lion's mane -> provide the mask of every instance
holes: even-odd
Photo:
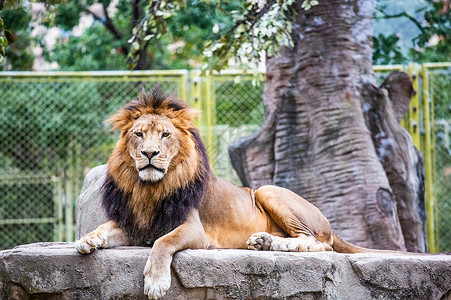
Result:
[[[102,190],[102,204],[108,218],[116,222],[125,231],[133,245],[153,245],[156,239],[168,233],[184,222],[189,211],[194,208],[198,208],[202,200],[211,172],[205,147],[192,121],[197,115],[197,111],[190,108],[183,102],[173,97],[162,94],[158,88],[154,88],[149,96],[143,90],[138,99],[129,103],[107,120],[113,124],[113,129],[121,130],[120,137],[108,161],[108,172]],[[139,177],[127,148],[127,134],[134,121],[144,114],[153,114],[167,117],[182,134],[182,138],[178,155],[173,159],[166,175],[161,181],[155,183],[142,181]]]

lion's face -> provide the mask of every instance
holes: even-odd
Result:
[[[180,146],[179,131],[173,124],[170,119],[164,116],[152,115],[145,114],[139,117],[128,132],[128,143],[127,145],[130,155],[134,160],[136,169],[141,180],[152,182],[157,182],[163,179],[167,172],[174,157],[178,154]]]

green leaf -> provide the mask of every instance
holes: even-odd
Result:
[[[10,30],[5,30],[5,36],[8,41],[10,44],[14,43],[14,39],[13,35]]]
[[[222,67],[222,66],[218,64],[214,66],[214,70],[219,71],[217,72],[221,71]]]
[[[0,46],[5,47],[8,45],[8,42],[6,38],[2,36],[0,38]]]
[[[311,6],[308,0],[306,0],[302,3],[301,7],[305,9],[305,10],[309,10],[311,7]]]
[[[164,12],[162,16],[164,19],[167,19],[171,17],[172,15],[172,13],[170,12]]]
[[[140,46],[138,42],[136,40],[134,43],[133,41],[132,48],[134,52],[135,52],[139,50]]]

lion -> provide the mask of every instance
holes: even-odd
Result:
[[[162,94],[158,89],[153,89],[149,96],[143,89],[137,99],[124,106],[108,119],[114,130],[120,130],[120,137],[108,161],[107,175],[101,191],[102,203],[109,221],[75,242],[75,247],[80,253],[87,254],[97,249],[126,245],[151,246],[151,252],[144,269],[144,293],[152,300],[166,295],[171,283],[170,269],[173,253],[185,249],[232,248],[279,251],[335,251],[345,253],[356,253],[373,251],[346,242],[331,231],[329,222],[318,208],[288,189],[269,185],[254,189],[237,186],[214,175],[209,165],[206,149],[193,122],[199,113],[175,97]]]

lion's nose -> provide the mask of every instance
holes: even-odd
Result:
[[[142,151],[140,152],[150,160],[154,157],[158,155],[161,152],[159,151]]]

